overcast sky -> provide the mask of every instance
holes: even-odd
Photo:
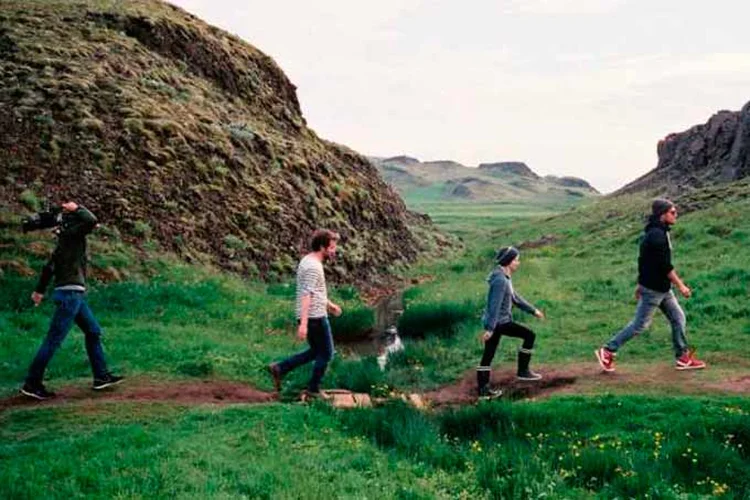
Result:
[[[407,154],[423,160],[451,159],[473,167],[481,162],[524,161],[537,173],[582,176],[603,192],[614,190],[656,166],[656,141],[670,132],[681,131],[705,121],[719,109],[739,110],[750,98],[750,37],[746,23],[750,16],[750,2],[739,0],[482,0],[463,2],[452,0],[319,0],[314,2],[283,0],[170,0],[203,19],[237,35],[274,58],[295,85],[307,124],[321,136],[372,156]]]

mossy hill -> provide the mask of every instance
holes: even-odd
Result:
[[[271,58],[245,42],[169,4],[151,0],[109,1],[3,0],[0,19],[0,198],[10,210],[35,209],[46,200],[56,202],[70,198],[89,206],[112,231],[132,243],[156,245],[190,261],[209,262],[247,275],[274,276],[290,273],[312,229],[323,226],[339,231],[344,239],[343,252],[331,273],[334,279],[351,281],[367,279],[405,265],[442,236],[433,230],[427,219],[408,212],[399,196],[383,182],[374,166],[356,152],[318,137],[305,123],[293,84]]]
[[[524,163],[515,161],[488,163],[483,163],[475,167],[469,167],[454,161],[423,161],[404,155],[387,158],[369,158],[378,168],[386,181],[403,196],[407,203],[419,204],[425,201],[466,202],[488,202],[555,203],[577,201],[600,194],[587,181],[573,177],[539,176]]]

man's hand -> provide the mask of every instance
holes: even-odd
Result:
[[[329,302],[328,308],[332,315],[336,317],[340,316],[342,314],[342,310],[340,306],[331,302],[330,304]]]
[[[35,305],[35,307],[39,306],[43,299],[44,295],[39,293],[35,291],[35,292],[32,293],[31,298]]]
[[[679,287],[679,291],[683,297],[688,298],[690,298],[692,294],[692,290],[687,286],[683,284]]]
[[[69,202],[63,203],[61,206],[64,212],[75,212],[78,208],[78,207],[77,203],[70,201]]]
[[[484,331],[480,336],[480,340],[484,343],[486,343],[491,337],[492,336],[492,332],[488,331]]]
[[[297,335],[297,339],[301,341],[305,341],[308,333],[307,322],[305,321],[306,322],[301,322],[299,326],[298,327]]]
[[[537,309],[536,311],[535,309],[534,315],[536,318],[544,320],[546,317],[545,315],[542,311]]]
[[[637,285],[634,294],[635,300],[638,301],[640,300],[642,295],[641,286],[639,285]]]

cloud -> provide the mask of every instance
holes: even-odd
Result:
[[[624,4],[624,0],[511,0],[507,8],[507,13],[514,13],[538,15],[578,15],[605,14],[616,10],[618,6]]]

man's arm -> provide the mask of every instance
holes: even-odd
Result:
[[[90,233],[96,227],[97,219],[91,212],[84,207],[78,205],[74,202],[68,202],[62,205],[63,209],[67,214],[68,220],[64,226],[62,234],[66,236],[84,236]]]
[[[304,341],[307,337],[307,321],[310,315],[310,302],[312,302],[312,297],[309,293],[302,296],[300,300],[299,325],[297,328],[297,338]]]
[[[40,277],[34,290],[31,296],[32,301],[33,301],[37,307],[41,302],[46,292],[46,290],[54,274],[56,256],[58,252],[58,248],[56,247],[51,257],[42,269]]]
[[[677,287],[679,291],[685,298],[689,298],[692,294],[692,290],[688,287],[683,282],[676,272],[676,270],[672,269],[667,276],[672,284],[673,284]]]
[[[342,311],[341,307],[338,305],[334,303],[329,300],[327,303],[327,310],[332,314],[337,317],[341,315]]]

